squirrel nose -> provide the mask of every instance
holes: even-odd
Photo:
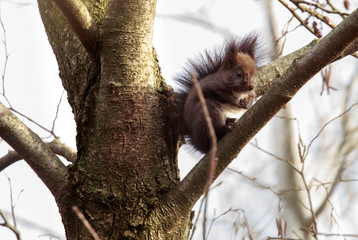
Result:
[[[250,91],[254,89],[254,85],[253,84],[249,84],[247,87],[248,91]]]

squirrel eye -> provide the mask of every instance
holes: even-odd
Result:
[[[239,77],[243,77],[243,74],[241,70],[238,70],[236,74],[238,78]]]

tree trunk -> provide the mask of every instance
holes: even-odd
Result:
[[[51,44],[58,60],[61,78],[73,110],[77,126],[77,144],[78,154],[76,163],[70,167],[71,179],[70,193],[65,201],[58,202],[68,239],[91,239],[89,233],[72,213],[71,206],[77,205],[102,239],[187,239],[190,225],[190,209],[186,208],[182,213],[178,207],[161,204],[162,197],[179,182],[179,172],[177,166],[177,148],[173,147],[173,137],[166,127],[168,114],[167,89],[161,76],[155,52],[152,47],[153,25],[156,1],[112,1],[108,7],[105,2],[100,6],[90,2],[92,13],[100,11],[95,18],[100,23],[95,60],[92,61],[55,5],[48,1],[39,1],[40,12]]]

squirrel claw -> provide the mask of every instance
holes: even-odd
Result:
[[[226,121],[225,126],[227,129],[231,129],[231,128],[233,125],[237,120],[236,118],[227,118]]]

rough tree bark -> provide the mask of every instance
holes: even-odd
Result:
[[[77,124],[77,159],[70,167],[63,166],[49,146],[28,129],[0,104],[0,136],[12,146],[36,172],[53,194],[59,207],[66,232],[67,239],[92,239],[88,231],[72,210],[73,205],[78,206],[101,239],[187,239],[191,224],[191,209],[203,193],[208,176],[209,162],[207,157],[203,158],[180,183],[177,161],[178,141],[167,124],[168,102],[171,92],[166,86],[161,76],[156,54],[152,46],[153,25],[156,4],[155,0],[80,1],[76,0],[58,1],[38,0],[40,12],[49,40],[57,59],[63,84]],[[216,178],[238,154],[245,145],[310,78],[327,64],[358,49],[358,11],[356,11],[323,40],[315,42],[303,49],[266,66],[260,70],[260,77],[258,94],[267,93],[240,120],[235,126],[232,133],[225,137],[219,145]],[[278,78],[270,89],[271,82]]]

